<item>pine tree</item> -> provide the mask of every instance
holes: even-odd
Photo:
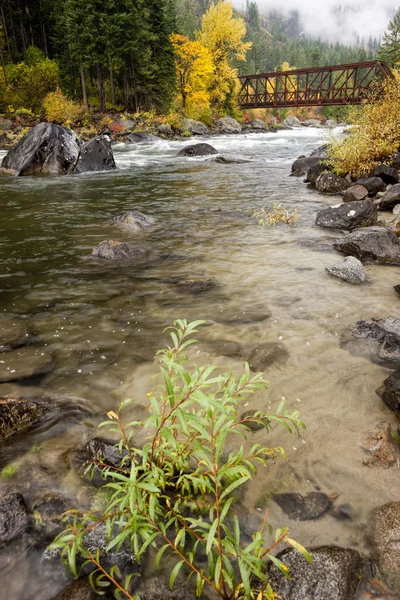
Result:
[[[400,9],[397,9],[393,19],[388,26],[388,31],[384,33],[383,38],[378,55],[379,59],[385,62],[392,67],[395,67],[400,61]]]

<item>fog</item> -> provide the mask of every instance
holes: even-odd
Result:
[[[400,7],[400,0],[350,0],[342,2],[335,0],[304,0],[300,2],[296,0],[256,0],[259,7],[260,14],[266,14],[272,10],[288,13],[295,9],[299,11],[302,31],[306,34],[315,37],[352,44],[356,42],[358,36],[367,43],[369,36],[379,38],[387,28],[388,24],[396,9]],[[235,0],[235,4],[242,9],[243,0]]]

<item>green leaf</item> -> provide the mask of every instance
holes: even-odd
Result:
[[[160,561],[167,548],[170,548],[169,544],[166,544],[160,548],[157,553],[154,560],[155,564],[155,566],[158,570]]]
[[[219,523],[219,519],[217,517],[213,522],[208,533],[207,538],[206,552],[207,556],[210,553],[215,537],[217,529]]]
[[[181,560],[174,566],[174,568],[172,571],[169,581],[169,586],[171,590],[175,582],[177,576],[184,562],[185,561]]]
[[[239,569],[243,584],[246,597],[250,598],[250,576],[248,568],[245,562],[240,558],[238,558],[238,561]]]
[[[247,474],[234,482],[230,485],[226,489],[221,495],[220,497],[220,501],[221,501],[235,489],[240,486],[242,485],[251,478],[250,474]]]
[[[284,541],[289,544],[301,553],[307,561],[311,564],[313,561],[311,556],[307,550],[300,544],[296,541],[292,539],[287,537]]]

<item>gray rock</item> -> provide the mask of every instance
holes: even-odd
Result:
[[[395,206],[400,204],[400,183],[394,185],[380,198],[379,203],[379,208],[383,210],[392,210]]]
[[[103,259],[119,261],[130,260],[136,259],[137,260],[143,259],[148,255],[148,251],[146,250],[126,242],[121,242],[117,240],[104,240],[92,251],[92,256]]]
[[[394,206],[393,211],[392,211],[394,215],[400,215],[400,203]]]
[[[51,410],[51,406],[47,403],[34,400],[27,400],[20,398],[4,397],[0,397],[0,441],[3,441],[14,435],[18,434],[36,423]]]
[[[181,150],[178,154],[178,156],[194,157],[211,155],[218,154],[217,150],[209,144],[205,143],[200,143],[196,144],[187,146]]]
[[[205,277],[200,277],[196,278],[192,278],[182,279],[175,282],[180,290],[188,293],[195,294],[210,290],[215,288],[219,285],[214,279]]]
[[[400,502],[390,502],[373,511],[371,521],[371,533],[374,549],[374,557],[377,563],[378,568],[385,578],[387,583],[397,591],[400,592]]]
[[[371,171],[370,176],[373,177],[380,177],[385,184],[394,184],[399,182],[399,178],[398,173],[396,169],[388,165],[380,164]]]
[[[395,287],[394,285],[394,289],[399,295],[400,293],[400,285],[396,285]]]
[[[213,159],[213,162],[224,164],[242,164],[251,162],[251,160],[237,157],[221,155],[219,155]]]
[[[307,127],[312,127],[319,128],[322,126],[321,121],[320,121],[317,119],[307,119],[303,121],[302,120],[301,125]]]
[[[207,343],[207,349],[217,356],[236,357],[241,357],[243,353],[243,349],[241,345],[237,342],[229,340],[209,340]]]
[[[348,255],[354,256],[360,260],[371,260],[383,264],[396,265],[400,265],[400,243],[395,234],[384,227],[373,226],[358,230],[350,233],[334,242],[333,247],[338,251]]]
[[[116,166],[111,147],[111,139],[106,135],[101,135],[87,142],[82,146],[80,155],[77,163],[72,172],[78,174],[89,172],[115,170]]]
[[[151,142],[159,141],[160,139],[159,137],[155,135],[148,132],[133,132],[133,133],[129,135],[127,139],[132,143]]]
[[[298,493],[287,493],[277,494],[273,496],[273,500],[279,505],[283,512],[291,518],[291,519],[303,521],[317,519],[327,512],[330,508],[332,503],[329,497],[325,494],[321,492],[311,492],[304,496]]]
[[[93,589],[90,585],[88,578],[82,577],[70,584],[65,588],[51,600],[98,600],[99,596]],[[101,597],[105,600],[114,600],[114,595],[103,590],[104,594],[106,594]]]
[[[356,181],[354,185],[361,185],[367,189],[369,196],[373,197],[374,196],[385,188],[385,185],[383,181],[380,177],[364,177],[366,178],[361,178]]]
[[[21,380],[36,376],[45,374],[51,371],[54,367],[54,362],[52,356],[41,348],[31,346],[21,348],[2,354],[2,359],[0,363],[0,382],[2,383]]]
[[[11,149],[3,159],[1,166],[9,172],[19,176],[38,174],[67,174],[73,170],[80,155],[80,142],[74,132],[70,129],[49,123],[40,123],[24,135]]]
[[[400,368],[399,368],[393,373],[385,380],[380,388],[378,388],[377,393],[388,406],[398,414],[400,415]]]
[[[162,135],[168,136],[172,136],[173,135],[173,131],[171,126],[168,124],[160,124],[158,127],[158,132]]]
[[[347,282],[356,284],[360,284],[364,282],[366,278],[365,270],[361,262],[356,258],[352,256],[349,256],[345,258],[343,263],[339,263],[332,266],[326,268],[327,273],[335,277],[342,279]]]
[[[361,201],[365,199],[369,194],[367,189],[363,186],[358,184],[359,185],[353,185],[346,190],[343,196],[343,202],[348,202]]]
[[[238,310],[228,310],[225,308],[220,315],[214,316],[215,320],[227,325],[259,323],[265,321],[273,315],[266,306],[261,306],[259,307],[249,307]]]
[[[253,129],[262,130],[266,130],[266,126],[264,122],[260,119],[254,119],[251,125],[251,126]]]
[[[311,168],[317,165],[321,165],[321,159],[317,156],[313,156],[309,157],[300,157],[292,164],[291,171],[293,176],[302,176],[307,174]]]
[[[331,207],[318,211],[316,219],[316,224],[321,227],[337,229],[353,230],[362,227],[368,227],[377,224],[378,213],[376,205],[369,200],[364,200],[357,202],[350,202]]]
[[[364,320],[353,323],[349,333],[342,336],[342,346],[353,353],[367,357],[372,361],[392,368],[400,365],[400,319],[390,317],[388,318]]]
[[[116,468],[121,468],[122,464],[127,468],[130,468],[131,462],[128,456],[128,451],[124,448],[122,448],[122,453],[115,441],[103,438],[95,437],[85,445],[84,453],[85,461],[90,462],[101,462]]]
[[[0,118],[0,131],[4,131],[11,130],[12,128],[12,121],[8,119]]]
[[[274,363],[281,364],[285,364],[289,357],[289,352],[284,344],[272,342],[271,343],[265,342],[267,343],[261,343],[251,351],[247,362],[249,363],[250,369],[254,372],[262,372],[269,366]]]
[[[168,587],[168,578],[159,577],[150,577],[141,577],[139,589],[137,591],[137,595],[143,600],[194,600],[195,596],[195,591],[192,587],[192,583],[178,576],[172,590]]]
[[[321,174],[325,172],[329,171],[329,167],[322,161],[315,164],[309,168],[306,174],[305,182],[309,183],[315,186],[316,181]]]
[[[64,528],[62,521],[62,516],[67,510],[71,508],[67,499],[61,496],[54,494],[46,494],[35,501],[32,507],[32,511],[35,517],[35,534],[43,541],[47,540],[50,544],[54,539]]]
[[[329,119],[325,122],[325,126],[329,128],[334,128],[338,126],[338,125],[337,121]]]
[[[399,238],[400,236],[400,215],[399,215],[395,217],[395,219],[390,221],[389,226],[391,231]]]
[[[345,179],[333,173],[329,172],[323,172],[317,179],[315,183],[316,188],[321,192],[331,194],[337,194],[346,190],[350,186],[349,182]]]
[[[219,119],[215,122],[216,126],[219,131],[223,133],[232,134],[241,133],[242,129],[241,125],[234,119],[231,117],[227,116]]]
[[[301,554],[293,549],[287,549],[277,555],[280,560],[289,568],[290,579],[285,578],[275,565],[269,565],[268,572],[271,586],[275,593],[284,600],[354,600],[358,597],[357,590],[365,579],[369,579],[372,574],[372,570],[368,559],[355,550],[351,549],[332,546],[323,546],[309,549],[313,561],[310,565]]]
[[[290,117],[285,118],[282,124],[285,127],[292,128],[301,127],[301,123],[299,119],[297,117],[293,116],[288,116]]]
[[[2,319],[0,322],[0,352],[6,352],[26,344],[29,337],[25,325],[20,321]]]
[[[154,218],[144,214],[136,210],[132,210],[126,212],[122,215],[116,217],[112,220],[115,224],[123,226],[131,230],[135,231],[139,231],[147,228],[152,226],[157,222]]]
[[[328,158],[328,156],[329,144],[325,144],[312,151],[310,155],[312,157],[324,158]]]
[[[28,524],[28,518],[27,509],[22,495],[18,493],[12,493],[0,498],[0,546],[18,537],[26,528]]]
[[[188,118],[183,118],[181,125],[181,132],[189,131],[193,134],[198,135],[207,135],[210,133],[208,128],[202,123]]]

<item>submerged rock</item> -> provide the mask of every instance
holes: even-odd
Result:
[[[178,156],[194,157],[205,156],[209,155],[218,154],[217,150],[209,144],[205,143],[200,143],[196,144],[187,146],[181,150],[178,154]]]
[[[178,280],[176,283],[178,288],[182,291],[194,294],[200,293],[209,290],[216,288],[218,284],[214,279],[205,277],[200,277],[198,278],[190,278]]]
[[[349,256],[345,258],[343,263],[339,263],[325,269],[327,273],[333,276],[344,280],[350,283],[359,284],[364,282],[366,278],[365,270],[361,262],[356,258],[352,256]]]
[[[276,566],[270,565],[267,572],[272,589],[284,600],[354,600],[358,598],[357,591],[364,579],[369,579],[372,574],[371,566],[368,559],[355,550],[333,546],[323,546],[309,549],[313,561],[310,565],[301,554],[293,549],[287,549],[276,556],[289,568],[290,579],[285,578]]]
[[[137,231],[150,227],[156,223],[155,219],[136,210],[132,210],[126,212],[123,214],[114,218],[113,223],[120,225],[132,230]]]
[[[26,528],[28,524],[28,517],[27,508],[23,496],[19,493],[12,493],[0,498],[0,546],[18,537]]]
[[[350,186],[349,182],[345,179],[331,172],[323,172],[317,179],[315,183],[317,190],[323,193],[332,194],[337,194],[345,191]]]
[[[213,159],[213,161],[217,163],[228,164],[240,164],[252,162],[251,160],[238,157],[233,157],[222,155],[220,155]]]
[[[389,585],[394,587],[396,591],[400,592],[400,502],[390,502],[373,511],[371,521],[371,535],[374,548],[374,557],[380,571]]]
[[[30,427],[38,421],[51,410],[51,406],[47,403],[19,398],[5,397],[0,397],[0,442]]]
[[[147,132],[132,132],[127,138],[130,142],[135,143],[148,142],[152,142],[159,141],[161,138],[157,136]]]
[[[7,352],[15,348],[25,345],[29,337],[25,325],[20,321],[2,319],[0,322],[0,352]]]
[[[380,388],[378,388],[377,393],[388,406],[398,414],[400,415],[400,368],[399,368],[393,373],[385,380]]]
[[[241,357],[243,353],[243,349],[241,345],[237,342],[229,340],[209,340],[207,343],[207,347],[211,352],[217,356],[236,357]]]
[[[241,125],[234,119],[231,117],[227,116],[219,119],[215,122],[217,128],[219,132],[223,133],[232,134],[241,133],[242,129]]]
[[[371,260],[379,263],[391,265],[400,265],[400,243],[395,234],[384,227],[372,226],[352,232],[334,242],[333,247],[340,252],[354,256],[361,260]]]
[[[7,154],[3,159],[1,166],[9,172],[17,176],[32,175],[40,173],[45,174],[64,174],[72,172],[78,160],[81,151],[80,142],[72,130],[50,123],[44,123],[39,124],[25,134],[22,138]]]
[[[62,521],[62,516],[67,510],[71,508],[69,500],[61,496],[53,494],[48,494],[34,501],[32,509],[35,519],[35,533],[45,542],[51,543],[58,534],[62,531],[65,526]]]
[[[316,219],[316,225],[328,228],[352,230],[362,227],[368,227],[377,224],[378,213],[376,205],[369,200],[365,200],[357,202],[349,202],[334,206],[318,211]]]
[[[346,190],[343,196],[343,202],[348,202],[361,201],[368,197],[368,192],[367,188],[362,185],[358,184],[357,185],[353,185]]]
[[[15,349],[2,355],[2,359],[0,363],[0,383],[21,380],[48,373],[54,368],[54,362],[52,357],[48,352],[44,351],[40,348],[36,348],[31,346]]]
[[[148,251],[139,247],[133,245],[129,243],[116,240],[105,240],[92,250],[92,256],[103,259],[118,261],[132,260],[135,259],[139,260],[144,258],[148,255]]]
[[[273,342],[264,342],[266,343],[261,343],[251,351],[247,362],[249,363],[250,369],[254,372],[261,372],[274,363],[281,364],[285,364],[289,357],[289,352],[284,344]]]
[[[73,170],[73,173],[81,174],[82,173],[100,171],[115,170],[116,166],[111,148],[111,139],[106,135],[101,135],[83,144],[79,158],[77,163]]]
[[[362,463],[368,466],[381,466],[387,468],[398,462],[395,455],[395,447],[393,442],[391,426],[388,422],[383,430],[382,430],[369,436],[363,445],[364,450],[369,453],[369,457],[362,460]]]
[[[271,310],[264,306],[256,307],[248,307],[234,310],[226,309],[223,310],[220,315],[214,316],[215,320],[226,325],[239,324],[237,325],[263,322],[272,316]]]
[[[279,505],[283,512],[291,518],[291,519],[303,521],[320,518],[330,508],[332,503],[329,497],[325,494],[321,492],[311,492],[304,496],[298,493],[287,493],[277,494],[273,496],[273,500]]]
[[[372,319],[359,321],[352,324],[350,333],[343,336],[342,342],[342,346],[351,351],[367,357],[374,362],[377,362],[389,366],[400,364],[400,319],[394,318],[388,318],[376,319]]]
[[[367,189],[369,196],[374,196],[385,188],[385,184],[380,177],[365,177],[360,179],[356,181],[355,185],[360,185]]]

